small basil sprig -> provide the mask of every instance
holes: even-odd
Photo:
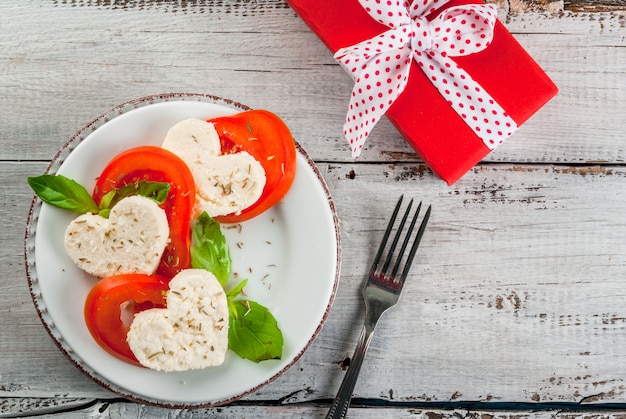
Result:
[[[283,336],[275,318],[267,308],[256,302],[245,299],[239,299],[248,280],[243,280],[226,293],[229,311],[229,348],[239,356],[257,363],[269,359],[280,359],[282,355],[283,341]],[[190,250],[193,268],[205,269],[213,273],[221,284],[225,286],[232,272],[232,262],[227,241],[221,230],[220,225],[204,211],[196,220],[192,228],[192,241]]]
[[[43,202],[47,203],[56,207],[76,212],[83,213],[89,212],[94,213],[98,212],[99,208],[87,190],[81,185],[73,180],[61,175],[49,175],[45,174],[37,177],[28,177],[27,181],[30,186]]]
[[[192,241],[190,249],[191,261],[192,267],[206,270],[213,273],[223,287],[225,286],[232,272],[232,263],[229,246],[221,230],[220,224],[214,220],[204,211],[195,221],[192,227]]]
[[[171,188],[171,184],[167,182],[140,181],[135,183],[129,184],[117,189],[112,190],[106,194],[101,198],[99,215],[107,218],[111,209],[122,199],[129,196],[138,195],[152,199],[159,205],[164,203],[168,195]]]
[[[255,362],[272,359],[280,359],[282,355],[283,337],[275,318],[267,308],[251,300],[229,300],[229,348],[242,358],[251,360]]]
[[[112,190],[103,197],[99,207],[95,202],[90,193],[79,183],[62,175],[55,175],[46,174],[27,178],[28,184],[42,201],[56,207],[80,213],[97,213],[106,218],[109,214],[112,207],[123,198],[134,195],[140,195],[153,199],[159,204],[165,202],[171,186],[168,182],[155,182],[143,181],[127,185],[119,189]]]

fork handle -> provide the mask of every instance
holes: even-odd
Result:
[[[358,344],[347,371],[341,384],[337,394],[332,404],[326,417],[328,419],[345,418],[349,407],[355,385],[366,353],[371,341],[374,329],[364,327],[361,333]]]

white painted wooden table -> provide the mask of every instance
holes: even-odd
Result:
[[[434,212],[400,306],[385,317],[375,336],[355,391],[354,417],[451,416],[463,415],[530,416],[579,414],[562,409],[585,409],[594,415],[619,416],[626,404],[626,18],[619,5],[609,12],[579,13],[560,11],[562,3],[550,3],[553,14],[535,11],[520,15],[501,13],[502,21],[559,86],[561,93],[501,147],[452,187],[433,176],[385,119],[377,127],[357,164],[339,136],[352,83],[317,38],[282,0],[171,2],[117,2],[89,0],[0,2],[0,241],[0,417],[49,413],[51,417],[160,417],[168,414],[190,418],[210,416],[251,417],[313,417],[323,415],[338,387],[356,343],[363,316],[359,288],[393,200],[402,192],[433,203]],[[46,333],[30,299],[23,262],[23,239],[28,207],[32,196],[25,177],[42,173],[60,146],[89,119],[126,100],[162,92],[208,93],[279,113],[322,171],[338,209],[343,245],[342,275],[331,315],[310,350],[282,378],[228,407],[173,412],[128,402],[98,386],[68,362]],[[514,83],[516,74],[493,74]]]

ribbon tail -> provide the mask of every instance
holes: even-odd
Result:
[[[517,130],[517,124],[499,104],[462,68],[447,56],[441,54],[435,59],[434,55],[423,54],[416,52],[413,57],[429,79],[452,108],[464,121],[468,126],[483,142],[490,150],[494,149]]]
[[[400,53],[396,51],[388,51],[372,58],[375,63],[386,63],[382,66],[378,65],[372,66],[361,72],[356,79],[352,92],[349,107],[343,129],[343,133],[350,146],[353,158],[359,157],[365,142],[372,129],[404,90],[407,84],[410,71],[411,50],[405,49]]]

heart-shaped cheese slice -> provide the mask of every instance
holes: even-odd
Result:
[[[169,228],[165,212],[154,200],[140,196],[132,196],[120,200],[112,209],[108,219],[92,213],[83,214],[71,221],[66,231],[64,241],[66,252],[78,267],[93,275],[101,278],[119,274],[136,273],[153,274],[156,270],[169,239]]]
[[[181,121],[169,129],[162,146],[180,156],[187,164],[201,164],[204,157],[209,156],[216,156],[221,154],[221,143],[217,132],[212,124],[200,119],[192,118]]]
[[[188,119],[178,123],[169,130],[163,143],[162,147],[179,156],[188,166],[194,177],[197,189],[195,215],[205,211],[212,217],[238,213],[256,202],[260,197],[266,182],[265,171],[260,163],[255,158],[245,151],[222,155],[219,136],[213,124],[199,119]]]
[[[228,313],[227,300],[224,290],[214,275],[204,269],[188,269],[182,271],[171,280],[166,302],[167,307],[163,309],[150,309],[136,314],[126,337],[131,350],[142,365],[160,371],[182,371],[219,365],[223,363],[228,346]]]

